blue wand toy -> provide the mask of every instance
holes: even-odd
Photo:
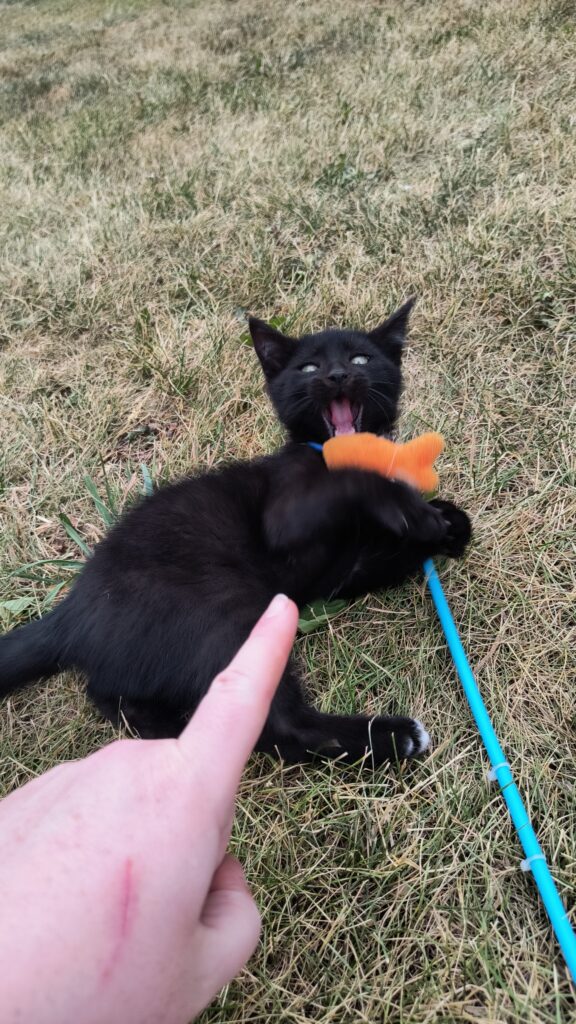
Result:
[[[490,778],[498,782],[525,854],[525,858],[520,865],[524,871],[531,871],[568,967],[572,980],[576,983],[576,937],[529,818],[478,688],[445,596],[432,559],[427,559],[424,564],[426,578],[454,663],[491,764]]]

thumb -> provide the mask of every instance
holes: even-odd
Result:
[[[235,857],[227,854],[213,876],[211,887],[204,905],[201,917],[203,928],[202,956],[215,993],[226,984],[243,968],[257,947],[261,926],[260,915],[246,881],[242,867]]]

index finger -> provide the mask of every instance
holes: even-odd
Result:
[[[218,793],[219,799],[227,801],[235,794],[243,769],[264,726],[274,694],[286,665],[294,641],[298,619],[298,609],[290,599],[283,595],[277,595],[254,627],[251,633],[230,664],[215,679],[179,740],[183,753],[199,764],[209,766],[206,783]]]

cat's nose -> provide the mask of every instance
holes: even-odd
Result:
[[[328,375],[328,379],[335,384],[341,385],[347,378],[347,372],[343,369],[339,368],[335,368],[330,371]]]

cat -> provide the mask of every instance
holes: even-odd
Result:
[[[401,360],[412,299],[372,331],[329,329],[295,339],[252,317],[248,326],[274,408],[288,435],[288,442],[273,455],[236,463],[162,487],[124,515],[95,549],[67,596],[48,615],[0,637],[0,696],[73,666],[88,678],[88,694],[100,713],[117,724],[121,715],[142,738],[177,737],[217,673],[227,665],[275,593],[285,592],[301,607],[318,599],[350,598],[397,585],[420,572],[424,559],[433,555],[462,556],[472,534],[468,515],[446,500],[426,501],[410,486],[353,468],[328,472],[321,453],[307,444],[361,429],[388,436],[395,430],[401,387]],[[323,714],[306,702],[295,658],[290,659],[256,748],[294,763],[311,761],[319,755],[354,764],[363,758],[372,765],[418,755],[430,741],[423,724],[409,717],[375,717]]]

